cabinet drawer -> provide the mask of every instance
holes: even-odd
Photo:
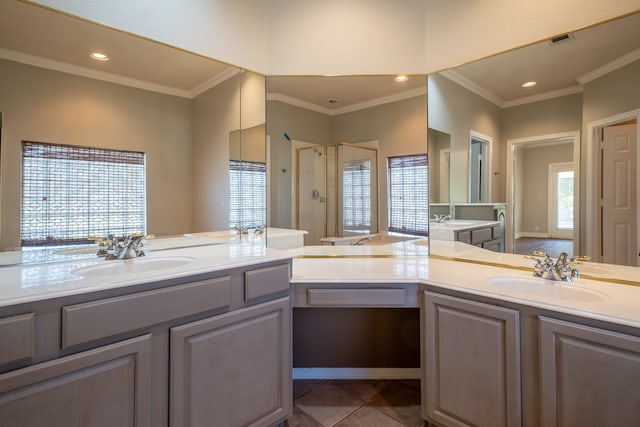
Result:
[[[6,363],[34,357],[34,331],[35,317],[34,313],[26,313],[28,314],[19,315],[0,319],[0,365]]]
[[[457,239],[455,240],[465,243],[471,243],[471,232],[469,231],[462,231],[457,233]]]
[[[377,288],[366,288],[364,289],[308,289],[307,294],[308,306],[364,306],[368,307],[385,306],[404,306],[406,303],[406,289]]]
[[[230,305],[230,288],[231,280],[229,276],[223,277],[155,290],[63,307],[62,312],[62,347],[64,348],[91,341],[150,326],[156,324]]]
[[[482,243],[482,247],[485,249],[490,250],[496,252],[500,252],[500,240],[491,240]]]
[[[492,237],[495,239],[497,239],[501,237],[502,235],[502,227],[500,226],[495,226],[493,227],[492,228]]]
[[[289,290],[289,268],[287,264],[257,269],[245,272],[245,301],[264,296]]]
[[[483,228],[481,229],[475,230],[471,230],[471,243],[474,244],[481,243],[485,241],[493,239],[492,238],[492,229],[490,228]]]

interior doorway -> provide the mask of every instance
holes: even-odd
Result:
[[[493,138],[472,130],[470,139],[469,160],[469,203],[488,203],[491,199],[490,176],[491,146]]]
[[[639,174],[640,157],[637,153],[637,141],[640,124],[640,109],[624,113],[588,124],[588,148],[587,153],[588,181],[593,191],[587,192],[587,219],[593,226],[587,228],[587,249],[593,260],[607,263],[623,265],[640,266],[640,232],[638,224],[640,220]]]
[[[530,253],[536,246],[541,250],[551,253],[566,252],[572,255],[579,255],[579,234],[573,230],[579,230],[580,218],[574,213],[579,211],[580,152],[580,131],[562,133],[507,140],[507,198],[505,236],[505,251],[513,253]]]

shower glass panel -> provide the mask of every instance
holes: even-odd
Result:
[[[308,232],[304,242],[308,245],[319,245],[323,237],[340,237],[359,234],[367,234],[378,231],[377,204],[377,150],[342,143],[334,145],[319,145],[301,148],[297,152],[298,169],[297,196],[297,227]]]

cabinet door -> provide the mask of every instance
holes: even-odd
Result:
[[[640,338],[582,325],[548,318],[540,317],[541,409],[542,424],[549,427],[558,426],[640,426]]]
[[[288,297],[191,323],[171,329],[171,383],[170,412],[171,425],[175,427],[194,426],[236,427],[241,426],[271,426],[289,416],[291,412],[291,343],[290,304]]]
[[[424,330],[423,353],[425,368],[423,392],[423,409],[425,418],[442,426],[521,426],[521,414],[519,313],[514,310],[424,291],[423,302],[423,326]]]
[[[140,337],[13,371],[0,375],[0,426],[40,427],[45,426],[83,427],[150,426],[150,334]]]

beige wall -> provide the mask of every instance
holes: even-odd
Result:
[[[298,0],[245,0],[241,1],[215,0],[195,2],[172,2],[113,0],[36,0],[36,2],[76,15],[268,75],[319,74],[359,74],[430,73],[620,16],[640,9],[639,0],[489,0],[479,1],[405,0],[401,2],[386,0],[319,0],[302,2]]]
[[[451,169],[455,172],[450,175],[451,202],[463,203],[469,201],[469,174],[468,165],[469,159],[470,135],[471,129],[493,138],[491,166],[492,177],[491,188],[491,202],[504,202],[506,198],[505,189],[505,163],[504,158],[505,146],[501,133],[501,110],[498,106],[471,92],[439,74],[429,75],[428,84],[428,120],[429,128],[451,135]]]
[[[160,235],[191,232],[191,109],[189,100],[94,80],[7,61],[0,59],[0,108],[3,112],[2,147],[1,161],[2,187],[0,191],[2,199],[2,249],[7,250],[20,246],[21,144],[23,140],[119,149],[145,152],[147,164],[147,232]]]

